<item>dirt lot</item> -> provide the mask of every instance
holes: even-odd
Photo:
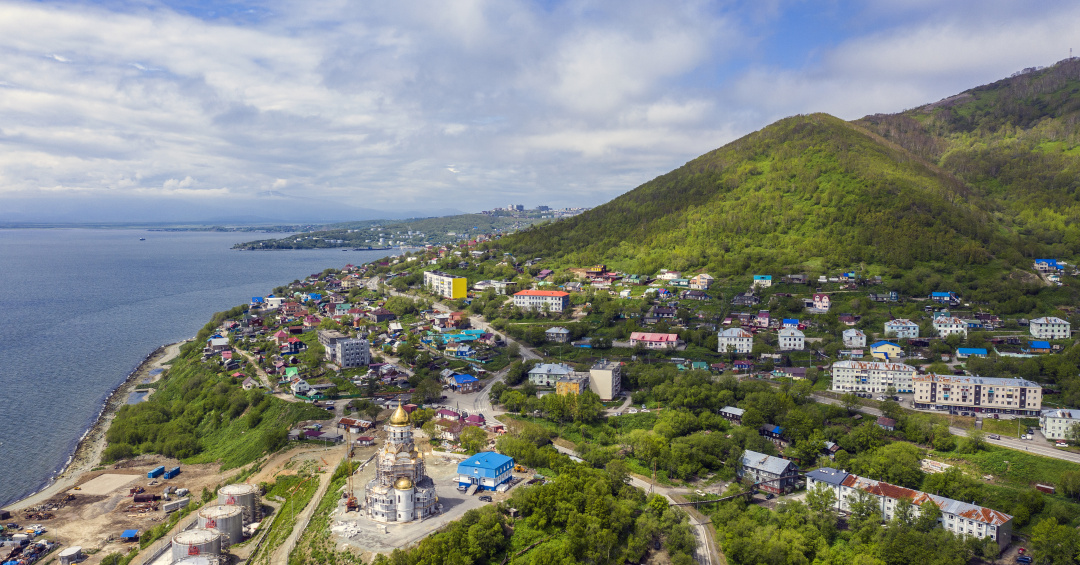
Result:
[[[132,510],[133,500],[129,492],[130,488],[143,487],[147,493],[161,495],[166,485],[189,489],[197,497],[204,487],[213,488],[223,480],[217,465],[181,465],[182,470],[179,476],[168,481],[147,479],[146,473],[161,464],[169,468],[180,463],[155,455],[124,462],[120,468],[111,467],[107,469],[83,474],[76,486],[51,498],[36,509],[53,515],[47,519],[33,513],[34,507],[12,513],[12,520],[22,525],[41,524],[47,531],[44,538],[69,546],[78,545],[89,551],[97,550],[84,563],[90,565],[97,563],[110,552],[127,552],[132,545],[119,543],[119,534],[126,529],[145,530],[161,522],[165,516],[158,500],[158,510]]]

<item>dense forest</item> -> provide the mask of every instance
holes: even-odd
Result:
[[[993,264],[1000,273],[1029,266],[1035,256],[1073,257],[1080,239],[1077,223],[1080,162],[1076,125],[1080,100],[1079,63],[1067,60],[1048,70],[1025,74],[965,93],[952,101],[894,116],[875,116],[851,123],[823,114],[786,118],[694,160],[578,217],[528,230],[503,239],[498,246],[523,256],[553,257],[566,264],[587,265],[603,262],[630,272],[652,274],[662,267],[680,270],[703,269],[717,276],[816,267],[847,268],[862,265],[908,269],[921,265],[949,269]]]

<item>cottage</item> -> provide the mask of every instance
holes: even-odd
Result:
[[[829,295],[821,293],[815,293],[812,298],[813,302],[813,309],[826,312],[831,308],[831,300]]]
[[[881,428],[887,431],[895,431],[896,420],[884,416],[880,416],[876,421],[876,425]]]
[[[474,392],[480,389],[480,385],[479,381],[475,376],[464,374],[459,374],[454,376],[454,387],[457,392],[464,393]]]
[[[567,343],[570,339],[570,330],[562,327],[553,327],[545,330],[545,337],[548,341],[556,343]]]
[[[744,307],[757,305],[761,302],[760,298],[755,295],[751,289],[745,293],[736,294],[732,301],[733,306],[740,306]]]
[[[952,306],[956,306],[960,304],[960,298],[954,292],[948,291],[942,292],[932,292],[928,298],[934,302]]]
[[[708,290],[715,278],[707,274],[701,273],[690,279],[690,288],[699,291]]]
[[[739,408],[732,406],[726,406],[720,410],[719,415],[726,420],[735,424],[740,424],[745,411],[744,409]]]
[[[631,347],[635,347],[639,344],[648,349],[675,349],[678,344],[678,335],[669,333],[632,332],[630,338],[630,343]]]
[[[771,275],[754,275],[753,278],[752,288],[768,288],[772,286],[772,279]]]

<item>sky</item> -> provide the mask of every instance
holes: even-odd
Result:
[[[0,222],[283,220],[322,221],[479,211],[514,204],[559,207],[595,206],[739,137],[793,114],[826,112],[845,119],[902,111],[1002,78],[1027,67],[1052,65],[1080,46],[1080,3],[1064,1],[819,0],[647,1],[467,0],[245,2],[120,0],[109,2],[0,1]]]

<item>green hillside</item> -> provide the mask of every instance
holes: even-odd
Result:
[[[1028,268],[1035,255],[1073,259],[1080,239],[1077,186],[1080,178],[1077,118],[1080,113],[1080,63],[1071,61],[972,90],[941,103],[890,116],[879,115],[848,122],[823,114],[786,118],[694,160],[580,216],[546,226],[538,226],[502,240],[499,246],[523,256],[541,256],[565,264],[584,265],[601,262],[629,271],[650,274],[660,269],[704,270],[721,275],[805,269],[868,267],[878,272],[924,266],[946,273],[962,269],[1005,276],[1014,268]]]
[[[1026,255],[1069,256],[1075,254],[1080,238],[1080,127],[1080,60],[1065,60],[1049,68],[1025,73],[970,90],[948,99],[899,114],[869,116],[857,122],[941,167],[965,182],[974,192],[997,203],[1001,209],[998,219],[1018,235],[1014,243]]]

